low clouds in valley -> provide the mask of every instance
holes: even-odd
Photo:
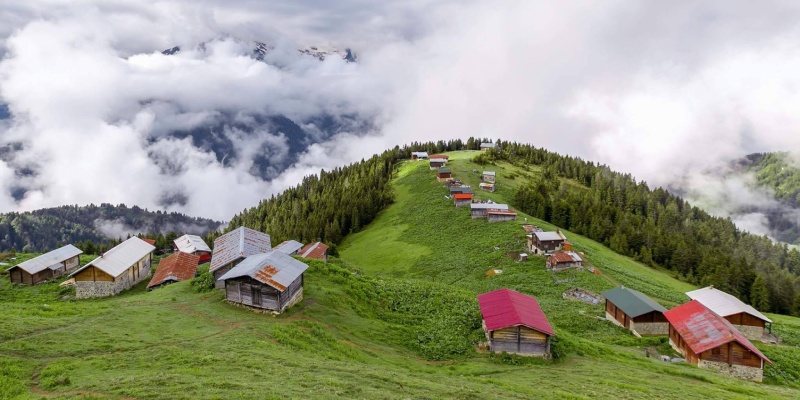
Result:
[[[670,187],[718,214],[733,217],[744,229],[769,234],[761,208],[776,206],[769,193],[754,189],[752,177],[730,173],[731,162],[755,151],[800,150],[797,110],[800,103],[798,5],[781,1],[768,6],[743,1],[679,4],[659,2],[379,2],[257,2],[249,1],[85,2],[78,6],[62,1],[21,2],[12,0],[0,7],[0,100],[10,115],[0,121],[0,211],[25,210],[64,204],[127,203],[222,220],[299,181],[305,175],[362,159],[399,143],[478,136],[520,141],[604,163],[656,186]],[[336,48],[322,59],[303,53]],[[359,57],[356,63],[344,59],[347,47]],[[257,41],[265,44],[264,53],[254,53]],[[179,45],[177,54],[160,53]]]

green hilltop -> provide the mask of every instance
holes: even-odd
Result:
[[[645,356],[645,349],[674,356],[664,338],[639,338],[604,320],[603,307],[563,298],[562,293],[574,286],[597,293],[621,284],[640,290],[670,308],[689,299],[683,293],[696,287],[676,279],[678,273],[645,265],[568,230],[562,230],[573,244],[601,272],[598,276],[584,271],[546,272],[542,257],[519,263],[507,255],[524,249],[524,222],[555,230],[553,225],[520,212],[517,221],[490,223],[470,218],[468,208],[455,208],[426,162],[394,161],[383,165],[395,170],[390,181],[395,200],[363,227],[357,224],[337,247],[339,255],[328,262],[308,261],[303,302],[276,318],[227,304],[221,291],[199,292],[187,281],[146,293],[145,282],[117,297],[72,301],[70,290],[51,283],[31,287],[11,286],[5,276],[0,281],[0,398],[36,399],[41,398],[181,398],[204,399],[245,398],[404,398],[515,399],[540,398],[586,399],[605,398],[800,398],[800,318],[769,314],[775,322],[773,331],[784,339],[780,345],[756,344],[776,365],[766,367],[764,384],[746,382],[682,363],[669,363]],[[475,345],[483,336],[475,295],[505,286],[537,297],[556,333],[553,361],[478,352]],[[482,169],[497,171],[498,189],[494,194],[475,190],[477,197],[509,203],[530,178],[540,178],[544,170],[497,160],[490,166],[475,164],[475,151],[448,152],[454,177],[477,188]],[[289,234],[316,235],[296,226]],[[501,275],[486,276],[488,269],[502,269]]]

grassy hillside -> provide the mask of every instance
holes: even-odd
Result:
[[[652,295],[669,305],[687,300],[682,293],[692,287],[614,253],[595,243],[566,232],[579,251],[583,251],[604,274],[597,276],[583,272],[566,272],[555,278],[545,271],[541,257],[519,264],[505,254],[523,248],[522,221],[490,224],[469,218],[467,209],[454,209],[425,163],[405,163],[399,167],[395,181],[396,201],[364,230],[347,238],[340,248],[341,258],[327,263],[309,262],[303,303],[277,318],[227,304],[221,292],[196,293],[187,281],[148,293],[143,284],[114,298],[70,301],[71,292],[52,283],[31,287],[11,286],[6,276],[0,278],[0,398],[203,399],[242,398],[399,398],[519,399],[538,398],[588,399],[603,398],[798,398],[800,320],[774,315],[775,325],[785,339],[782,346],[761,346],[779,366],[767,370],[767,384],[747,383],[683,364],[664,363],[644,356],[644,346],[667,352],[663,338],[639,339],[601,319],[603,307],[562,299],[561,292],[575,286],[598,292],[622,283]],[[553,346],[557,359],[552,361],[476,353],[474,344],[482,335],[475,294],[504,286],[536,295],[559,336]],[[469,153],[456,153],[452,164],[457,177],[477,183]],[[489,196],[501,202],[515,183],[507,177],[520,172],[509,166],[498,169],[501,190]],[[505,273],[489,278],[483,273],[490,268],[501,268]],[[550,227],[529,217],[528,221]]]

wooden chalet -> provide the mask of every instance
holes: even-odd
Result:
[[[258,309],[267,310],[280,313],[303,299],[303,273],[309,267],[305,264],[280,251],[271,251],[269,252],[250,256],[220,277],[220,281],[225,289],[226,299],[230,302]]]
[[[286,254],[291,255],[297,255],[304,246],[303,244],[295,240],[287,240],[274,247],[273,250],[280,251]]]
[[[582,258],[577,253],[571,252],[558,252],[556,253],[552,253],[547,256],[546,263],[546,269],[553,271],[559,271],[570,268],[577,268],[582,266]]]
[[[174,240],[175,249],[179,252],[198,255],[198,263],[203,263],[209,261],[211,258],[212,252],[210,248],[200,236],[186,234]]]
[[[496,222],[509,221],[516,220],[517,214],[515,210],[505,209],[487,209],[487,218],[488,222]]]
[[[138,283],[150,277],[153,251],[156,250],[154,246],[139,238],[134,236],[116,246],[71,274],[75,280],[76,298],[80,299],[86,298],[110,296],[132,287]]]
[[[246,258],[252,255],[268,252],[272,250],[270,235],[245,227],[240,227],[217,238],[214,242],[214,247],[209,272],[212,273],[218,289],[224,288],[223,283],[219,281],[220,277],[231,269],[237,264]]]
[[[534,232],[527,236],[529,251],[535,254],[539,254],[548,253],[561,250],[562,247],[566,239],[560,231],[550,232],[538,231],[540,232]]]
[[[495,191],[495,187],[494,183],[488,183],[482,182],[484,183],[480,183],[479,186],[480,189],[488,191],[493,192]]]
[[[486,182],[493,183],[495,182],[496,178],[496,173],[493,171],[483,171],[482,176],[482,180]]]
[[[442,158],[436,158],[432,155],[429,160],[429,166],[431,170],[434,170],[445,166],[447,161],[446,159]]]
[[[198,264],[201,256],[184,252],[176,252],[165,258],[160,261],[154,274],[147,287],[149,291],[163,286],[169,284],[192,279],[196,276]]]
[[[414,160],[428,159],[429,156],[427,152],[412,152],[411,155],[411,159]]]
[[[677,351],[681,353],[688,362],[699,367],[715,370],[734,377],[758,382],[762,382],[764,362],[773,363],[760,352],[747,338],[725,319],[707,308],[697,300],[693,300],[663,313],[669,324],[668,332],[670,345]]]
[[[709,309],[727,320],[748,339],[762,341],[765,334],[771,331],[771,320],[753,307],[743,302],[734,296],[711,286],[686,293],[688,297],[699,302]]]
[[[478,296],[479,307],[483,318],[483,324],[490,351],[549,357],[550,353],[550,337],[555,335],[554,331],[535,298],[509,289],[502,289],[482,294]]]
[[[317,259],[318,260],[327,261],[327,252],[329,248],[328,246],[321,242],[313,242],[315,243],[310,243],[303,247],[297,254],[303,258]]]
[[[11,283],[34,285],[40,283],[57,278],[75,271],[80,265],[79,255],[83,253],[83,251],[70,244],[20,263],[8,269]]]
[[[494,149],[496,146],[496,144],[491,142],[480,143],[480,149],[481,151],[490,149]]]
[[[622,286],[602,293],[606,300],[606,319],[633,332],[637,337],[648,336],[668,335],[669,329],[667,320],[664,316],[665,308],[642,293]]]
[[[489,210],[509,210],[508,205],[504,204],[492,203],[470,203],[471,211],[471,218],[487,218]]]
[[[441,181],[439,182],[445,181],[451,179],[451,170],[448,168],[441,168],[437,170],[437,181]]]
[[[471,204],[472,202],[473,195],[470,193],[455,193],[453,196],[454,200],[454,204],[456,207],[467,206]]]

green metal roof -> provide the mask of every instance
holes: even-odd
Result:
[[[451,173],[451,170],[448,168],[441,168],[437,171],[440,173]]]
[[[634,318],[648,313],[654,311],[664,312],[668,311],[662,306],[642,293],[638,291],[624,287],[619,287],[602,293],[603,296],[630,317]]]

